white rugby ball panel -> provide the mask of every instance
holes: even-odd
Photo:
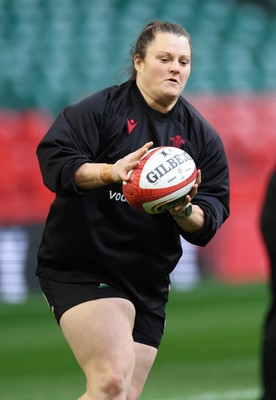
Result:
[[[152,154],[147,154],[145,160],[140,160],[143,164],[143,168],[141,172],[139,184],[141,188],[167,188],[176,186],[179,184],[185,184],[185,180],[189,179],[195,168],[195,163],[189,154],[178,148],[168,147],[162,147],[158,149],[153,149]]]

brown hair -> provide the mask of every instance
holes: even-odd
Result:
[[[164,33],[169,33],[173,34],[177,36],[183,36],[187,38],[191,48],[191,38],[189,33],[181,26],[177,24],[169,22],[165,22],[154,20],[147,24],[143,29],[136,42],[136,46],[131,49],[130,53],[132,60],[132,65],[130,69],[130,76],[129,80],[133,80],[136,79],[136,70],[134,66],[133,60],[135,55],[138,54],[143,61],[145,57],[148,45],[155,39],[157,33],[161,32]]]

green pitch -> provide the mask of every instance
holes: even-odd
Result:
[[[141,400],[257,400],[260,386],[259,373],[259,358],[262,324],[268,301],[268,292],[265,284],[248,285],[226,285],[216,282],[202,282],[194,289],[182,292],[172,291],[167,309],[167,324],[164,339]],[[76,400],[83,392],[85,383],[82,375],[63,337],[42,296],[36,294],[31,296],[27,302],[21,305],[12,305],[0,304],[0,318],[1,322],[0,337],[0,382],[1,398],[8,400]]]

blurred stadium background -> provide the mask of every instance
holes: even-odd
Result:
[[[253,399],[258,388],[258,337],[266,302],[266,283],[268,276],[268,261],[259,229],[259,216],[268,178],[276,159],[276,0],[270,0],[5,0],[0,0],[0,301],[0,317],[5,328],[2,332],[9,345],[2,340],[1,354],[6,354],[2,377],[5,399],[45,399],[50,397],[40,392],[41,381],[36,385],[31,378],[39,375],[34,367],[39,358],[38,338],[32,340],[32,329],[47,342],[47,351],[51,356],[44,369],[38,369],[41,377],[48,367],[55,375],[62,371],[59,382],[65,387],[75,372],[76,366],[61,349],[64,344],[53,326],[53,341],[47,341],[49,317],[41,302],[34,273],[36,266],[36,253],[47,211],[53,195],[43,187],[35,154],[37,144],[57,114],[63,107],[107,86],[121,82],[128,77],[124,72],[130,64],[129,52],[143,26],[152,19],[169,20],[183,25],[192,35],[193,51],[193,70],[184,94],[218,130],[224,142],[230,165],[231,191],[231,217],[208,247],[201,249],[183,242],[184,255],[172,277],[172,328],[165,342],[159,365],[153,372],[160,381],[159,374],[175,361],[172,373],[178,380],[174,396],[151,384],[144,399],[186,399],[181,388],[185,357],[185,370],[192,372],[187,381],[191,383],[200,364],[200,383],[194,379],[194,386],[187,389],[191,400],[232,400]],[[218,349],[230,348],[226,356],[234,359],[235,379],[242,375],[244,380],[236,384],[227,382],[230,371],[221,367],[219,388],[228,387],[228,394],[194,396],[215,380],[215,365],[207,367],[196,360],[198,349],[193,359],[191,348],[187,356],[178,349],[177,339],[189,341],[188,333],[196,337],[193,345],[212,355],[212,334],[218,331],[218,321],[225,319],[225,326],[231,323],[231,314],[238,326],[234,340],[241,345],[231,348],[231,337],[221,336]],[[24,322],[31,323],[20,348],[13,346],[14,334],[24,326]],[[227,303],[215,323],[212,312],[224,297]],[[206,323],[200,325],[202,339],[195,334],[197,325],[193,316],[197,314]],[[66,399],[81,392],[68,390],[67,397],[57,396],[52,389],[51,399]],[[51,364],[55,353],[62,354],[57,368]],[[238,360],[245,352],[248,357],[240,370],[237,365]],[[12,372],[18,362],[18,380],[14,381]],[[52,380],[44,380],[45,390],[49,392]],[[243,395],[235,393],[235,386],[244,389]],[[27,358],[30,365],[22,374]],[[29,393],[22,397],[21,386]],[[9,374],[8,360],[12,360],[12,366]],[[37,318],[43,329],[34,324]],[[19,394],[17,398],[14,391],[17,385]],[[237,303],[241,314],[236,314]],[[209,327],[213,324],[214,332]]]

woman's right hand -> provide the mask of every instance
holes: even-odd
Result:
[[[118,182],[127,181],[128,177],[129,171],[133,170],[139,163],[142,157],[146,154],[149,149],[153,144],[152,140],[151,142],[148,142],[143,146],[137,150],[118,160],[115,164],[111,165],[111,174],[112,182]]]
[[[127,155],[113,164],[95,163],[85,163],[80,166],[76,171],[74,176],[75,182],[78,187],[83,190],[90,190],[94,188],[102,186],[113,182],[118,183],[128,180],[128,176],[129,172],[136,167],[139,163],[141,159],[147,152],[149,148],[154,144],[150,141],[145,144],[137,150]]]

